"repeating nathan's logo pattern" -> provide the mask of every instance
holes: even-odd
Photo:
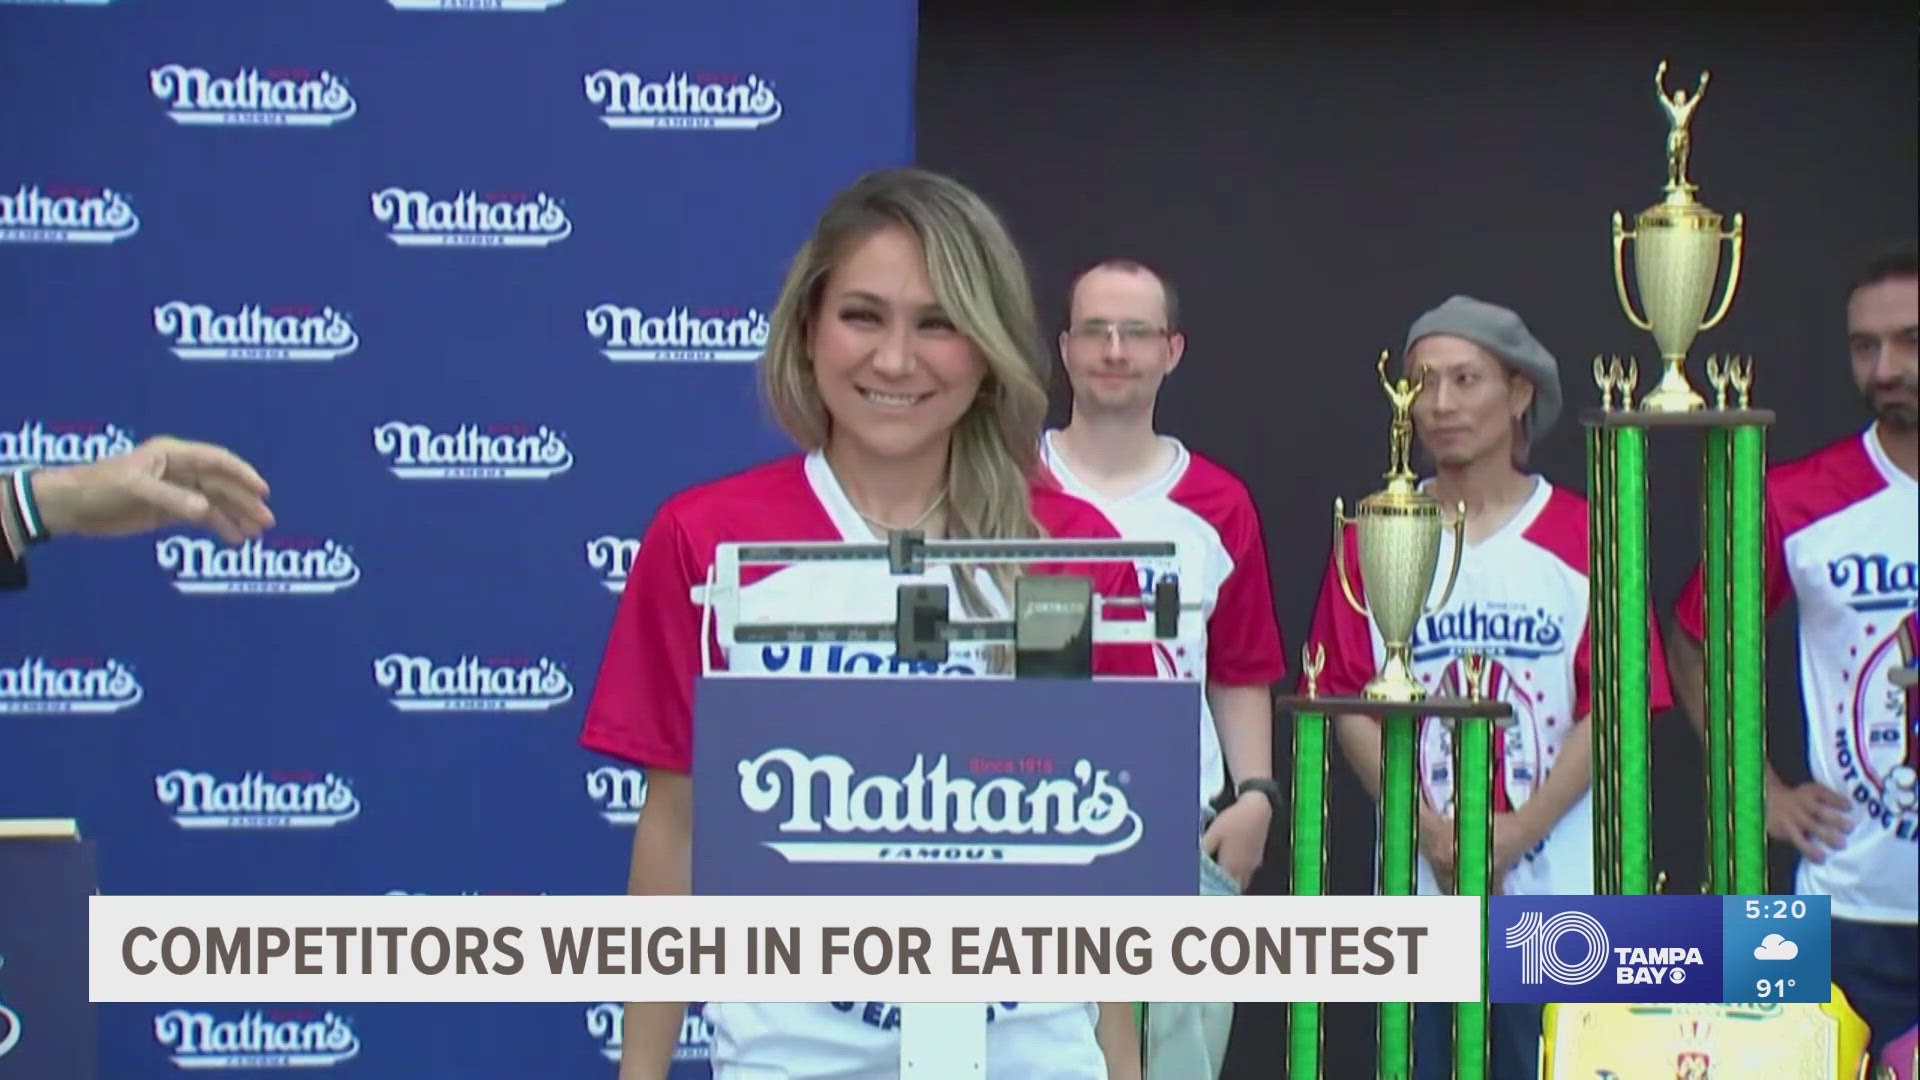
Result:
[[[305,596],[332,594],[355,586],[362,574],[349,548],[336,540],[282,536],[254,539],[233,547],[204,536],[170,535],[155,542],[156,561],[160,569],[167,572],[174,590],[187,595],[282,595]]]
[[[726,131],[752,130],[776,123],[785,111],[770,81],[756,75],[666,73],[655,79],[640,74],[603,68],[587,74],[583,79],[586,101],[600,108],[602,123],[613,129],[696,129]]]
[[[329,306],[315,308],[303,305],[245,305],[233,310],[219,310],[208,304],[173,299],[152,308],[154,330],[170,341],[170,352],[184,361],[331,361],[354,353],[361,343],[350,316]]]
[[[623,362],[753,362],[764,352],[770,330],[769,316],[755,308],[672,308],[652,311],[602,302],[586,310],[586,329],[608,359]]]
[[[154,778],[155,794],[161,805],[172,808],[174,823],[185,830],[273,830],[331,828],[359,817],[361,804],[347,779],[329,772],[323,775],[292,772],[248,772],[234,779],[223,779],[210,772],[175,768]]]
[[[478,193],[469,190],[438,196],[430,192],[394,186],[378,190],[370,195],[373,218],[388,227],[388,239],[401,247],[543,247],[560,242],[572,234],[573,224],[559,200],[545,192]]]
[[[618,594],[624,590],[641,543],[637,538],[602,535],[587,542],[585,550],[588,567],[602,573],[602,582],[607,591]]]
[[[113,423],[71,421],[59,422],[27,421],[14,430],[0,430],[0,469],[86,464],[133,450],[137,442],[132,432]]]
[[[540,12],[563,5],[567,0],[387,0],[393,8],[405,11],[446,12]]]
[[[631,826],[636,824],[645,801],[647,787],[646,774],[642,769],[608,765],[594,768],[586,772],[585,783],[587,796],[599,805],[601,816],[610,824],[616,826]]]
[[[546,479],[570,471],[574,456],[563,434],[544,425],[508,424],[477,425],[464,424],[451,431],[438,431],[424,423],[394,420],[377,425],[372,432],[374,450],[388,459],[392,475],[411,480],[482,479],[529,480]]]
[[[529,658],[513,657],[483,659],[467,655],[447,663],[428,656],[396,652],[375,659],[372,672],[379,688],[388,692],[391,705],[402,712],[436,712],[547,711],[571,701],[575,690],[562,664],[548,657]]]
[[[349,1019],[330,1011],[317,1014],[292,1010],[250,1010],[236,1015],[178,1008],[156,1015],[153,1024],[154,1038],[177,1068],[189,1070],[215,1069],[226,1070],[292,1069],[330,1068],[357,1057],[362,1044]]]
[[[326,70],[242,68],[230,75],[217,75],[204,68],[170,62],[149,72],[150,91],[165,105],[169,116],[177,123],[187,125],[270,126],[331,126],[355,116],[358,104],[342,79]]]
[[[143,700],[145,691],[129,665],[119,659],[59,658],[31,657],[0,669],[0,714],[114,714],[134,708]]]
[[[624,1006],[620,1003],[598,1003],[587,1007],[585,1014],[586,1028],[589,1036],[596,1041],[602,1054],[607,1061],[619,1063],[623,1048]],[[713,1028],[704,1018],[702,1004],[690,1004],[685,1015],[673,1055],[676,1062],[703,1061],[710,1060]]]
[[[21,184],[12,194],[0,194],[0,242],[108,245],[134,236],[141,228],[141,219],[126,195],[109,188],[98,188],[81,185],[57,185]]]

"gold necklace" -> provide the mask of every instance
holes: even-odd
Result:
[[[913,523],[902,527],[894,526],[870,516],[856,505],[853,507],[863,520],[884,532],[893,532],[917,529],[929,519],[945,502],[947,493],[944,487],[936,497]]]

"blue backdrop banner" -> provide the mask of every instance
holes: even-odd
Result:
[[[616,893],[624,888],[630,831],[645,795],[639,774],[577,748],[575,738],[618,592],[645,522],[668,493],[789,449],[761,410],[751,374],[784,269],[826,199],[864,170],[910,162],[915,5],[909,0],[220,0],[23,4],[2,0],[0,261],[11,376],[0,396],[0,468],[92,461],[162,432],[226,443],[259,465],[280,524],[263,541],[232,547],[200,532],[57,543],[32,553],[33,588],[9,598],[0,641],[0,817],[73,817],[97,847],[102,891],[115,894]],[[313,1069],[347,1077],[612,1077],[620,1043],[619,1004],[424,1007],[290,1002],[278,1007],[103,1007],[100,1074],[130,1080],[215,1069]],[[705,1052],[705,1031],[691,1015],[682,1041],[691,1064]]]

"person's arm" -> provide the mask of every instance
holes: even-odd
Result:
[[[1496,883],[1528,852],[1542,841],[1589,788],[1591,783],[1591,716],[1582,714],[1567,734],[1557,757],[1541,782],[1522,804],[1509,813],[1496,816],[1494,842],[1494,879]]]
[[[1098,1006],[1096,1036],[1105,1060],[1109,1080],[1142,1080],[1142,1051],[1134,1015],[1134,1005],[1129,1002],[1100,1002]],[[620,1080],[630,1080],[623,1074]]]
[[[1270,686],[1264,685],[1241,686],[1208,681],[1206,692],[1228,773],[1236,784],[1249,779],[1271,779],[1273,712]],[[1203,848],[1244,891],[1262,862],[1273,816],[1272,802],[1259,792],[1248,792],[1236,799],[1216,816],[1203,839]]]
[[[19,520],[13,488],[13,479],[11,473],[0,473],[0,590],[24,589],[29,582],[23,557],[26,548],[24,528]]]
[[[627,887],[628,895],[687,895],[690,889],[691,781],[687,774],[651,768],[647,772],[647,798],[634,833]],[[618,1080],[666,1080],[680,1035],[686,1007],[686,1002],[630,1002],[624,1006],[622,1054]]]

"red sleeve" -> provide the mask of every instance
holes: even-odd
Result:
[[[1768,615],[1776,613],[1790,593],[1790,582],[1785,572],[1784,538],[1770,487],[1763,505],[1763,585],[1765,610]],[[1682,629],[1697,642],[1704,636],[1703,566],[1696,565],[1680,594],[1675,606],[1675,618]]]
[[[1274,609],[1265,542],[1256,510],[1248,500],[1242,500],[1222,531],[1221,539],[1234,565],[1221,586],[1208,627],[1207,680],[1232,685],[1272,685],[1288,673],[1283,642]]]
[[[687,773],[691,766],[693,685],[700,674],[700,608],[692,601],[691,587],[704,581],[705,558],[698,554],[670,506],[658,514],[643,536],[616,611],[580,736],[582,746],[642,766]]]
[[[1672,689],[1666,664],[1663,637],[1657,616],[1650,606],[1648,613],[1648,673],[1649,715],[1656,715],[1674,707]],[[1590,627],[1584,627],[1574,657],[1575,692],[1574,715],[1576,719],[1589,717],[1592,709],[1591,641]]]
[[[1318,678],[1318,693],[1323,696],[1358,696],[1364,687],[1377,673],[1370,627],[1367,618],[1354,610],[1343,591],[1336,575],[1339,568],[1331,550],[1314,611],[1309,638],[1309,648],[1324,649],[1324,666]],[[1349,526],[1342,529],[1347,578],[1355,598],[1365,605],[1366,597],[1358,572],[1359,563],[1354,530]],[[1298,688],[1305,691],[1306,675],[1303,669]]]

